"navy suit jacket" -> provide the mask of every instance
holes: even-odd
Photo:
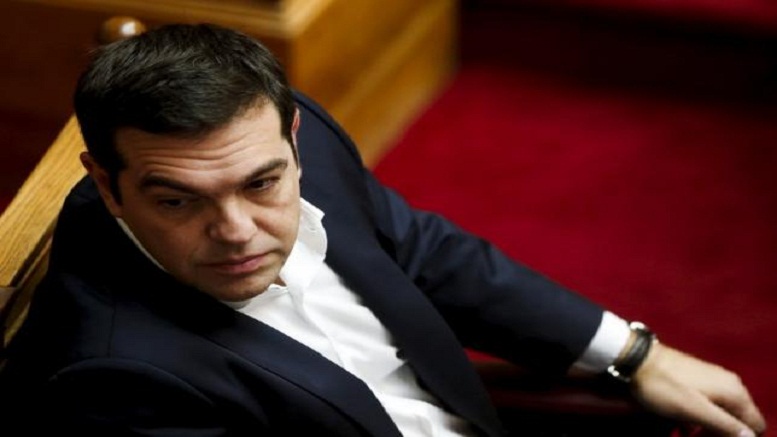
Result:
[[[269,326],[237,312],[201,292],[180,283],[156,267],[130,241],[104,207],[91,180],[85,179],[74,188],[64,207],[57,226],[49,271],[36,293],[28,319],[12,345],[10,359],[0,378],[0,397],[14,404],[4,406],[6,417],[15,417],[14,408],[34,410],[34,420],[23,425],[28,432],[35,426],[60,433],[73,429],[80,435],[122,435],[197,436],[242,435],[399,436],[398,430],[365,384],[314,351]],[[408,361],[422,385],[439,399],[444,407],[470,421],[482,435],[501,435],[501,426],[463,347],[484,351],[547,373],[560,374],[582,353],[600,323],[602,309],[509,259],[491,245],[435,215],[411,209],[397,194],[379,184],[363,166],[353,143],[325,112],[304,96],[296,95],[302,118],[298,139],[303,176],[302,196],[324,211],[329,243],[326,261],[392,333],[396,346]]]

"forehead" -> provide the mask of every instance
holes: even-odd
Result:
[[[116,146],[125,163],[125,172],[134,179],[141,179],[151,175],[155,176],[178,177],[186,179],[217,175],[228,176],[232,173],[249,172],[263,162],[285,156],[291,153],[290,147],[281,135],[281,125],[279,113],[271,103],[251,108],[225,126],[196,138],[155,134],[131,128],[120,129],[116,136]]]

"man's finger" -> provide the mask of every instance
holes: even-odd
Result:
[[[720,406],[715,404],[700,394],[693,400],[689,399],[686,405],[688,417],[695,418],[701,426],[707,430],[719,435],[729,437],[755,437],[756,434],[751,427],[730,413]]]
[[[738,377],[736,377],[736,383],[730,385],[734,388],[727,396],[711,397],[712,401],[716,403],[725,410],[743,422],[758,434],[764,433],[766,429],[766,423],[764,417],[755,404],[746,388]]]

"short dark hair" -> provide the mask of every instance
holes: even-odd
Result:
[[[174,24],[163,26],[133,37],[104,46],[96,50],[90,64],[79,79],[74,96],[75,110],[88,151],[95,161],[109,173],[113,194],[121,201],[117,183],[119,172],[126,166],[115,144],[116,133],[121,128],[129,127],[152,133],[197,137],[224,126],[250,108],[267,103],[273,104],[280,114],[282,135],[290,144],[297,159],[291,133],[295,109],[294,98],[281,65],[268,49],[256,40],[240,32],[211,24]]]

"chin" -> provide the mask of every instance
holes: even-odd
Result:
[[[203,287],[202,290],[214,297],[222,301],[231,302],[239,302],[247,300],[262,294],[270,285],[273,281],[255,280],[249,280],[234,284],[209,287]]]
[[[266,287],[262,288],[258,287],[249,287],[245,288],[236,288],[232,289],[226,288],[220,288],[216,289],[210,288],[199,288],[206,293],[219,300],[225,302],[239,302],[248,300],[262,293],[266,290]]]

